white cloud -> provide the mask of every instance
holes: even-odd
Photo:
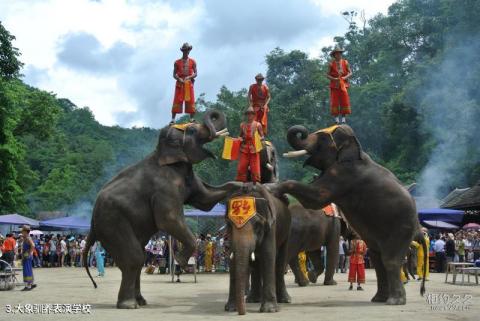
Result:
[[[235,90],[248,86],[255,74],[266,69],[264,58],[267,53],[277,46],[287,50],[300,49],[317,56],[322,46],[331,44],[335,35],[343,34],[347,25],[340,15],[341,11],[365,9],[367,19],[379,12],[385,13],[392,1],[347,0],[343,1],[319,0],[286,0],[277,5],[277,1],[267,0],[260,3],[253,0],[234,2],[219,0],[162,1],[144,0],[104,0],[100,1],[78,0],[18,0],[0,2],[0,18],[8,30],[18,38],[15,44],[22,52],[22,59],[26,64],[24,72],[28,83],[70,99],[79,106],[89,106],[101,123],[106,124],[162,126],[168,121],[173,93],[172,64],[180,56],[179,47],[185,40],[195,45],[191,55],[197,60],[199,75],[196,85],[196,93],[206,92],[208,99],[214,99],[219,89],[223,85]]]

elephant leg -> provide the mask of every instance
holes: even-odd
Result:
[[[402,258],[393,256],[387,256],[382,253],[382,260],[387,274],[388,284],[388,298],[385,304],[392,305],[402,305],[406,304],[406,295],[404,287],[400,277],[400,271],[402,267]]]
[[[369,255],[375,269],[377,280],[377,292],[371,300],[373,302],[387,302],[389,292],[388,285],[387,273],[384,265],[381,259],[381,256],[379,252],[369,249]]]
[[[135,287],[135,297],[138,305],[140,306],[144,306],[148,303],[147,302],[144,298],[141,293],[140,286],[140,279],[142,268],[141,266],[137,271]]]
[[[324,263],[322,259],[322,255],[321,250],[314,250],[316,251],[311,251],[307,252],[307,256],[314,268],[308,272],[308,278],[310,282],[315,283],[317,282],[318,276],[322,274],[324,269]]]
[[[140,290],[140,284],[139,272],[142,268],[144,260],[144,250],[133,231],[130,224],[120,218],[116,225],[115,232],[105,236],[102,241],[106,249],[111,255],[114,260],[121,271],[122,277],[117,303],[117,308],[126,309],[131,309],[138,308],[138,303],[136,297],[136,289]]]
[[[265,237],[264,241],[261,245],[261,251],[262,255],[260,259],[262,278],[263,282],[262,287],[263,292],[262,297],[262,302],[260,312],[276,312],[280,309],[278,309],[276,294],[275,269],[276,261],[275,228],[273,227]]]
[[[301,271],[300,269],[298,256],[296,255],[289,261],[289,265],[295,277],[295,281],[298,285],[302,287],[307,286],[309,282]]]
[[[230,312],[236,312],[235,289],[235,259],[234,257],[233,259],[229,261],[229,291],[228,300],[226,304],[225,305],[225,311]]]
[[[262,296],[262,286],[261,271],[261,267],[259,263],[260,260],[257,260],[253,262],[251,270],[251,279],[250,290],[248,291],[248,295],[246,301],[246,302],[251,303],[257,303],[261,302]]]
[[[330,238],[326,247],[327,251],[326,267],[325,274],[324,285],[336,285],[337,283],[333,278],[335,272],[335,268],[338,263],[339,259],[339,233],[335,233],[335,235]]]
[[[287,263],[288,245],[288,241],[285,241],[282,245],[278,251],[276,259],[276,265],[275,269],[276,279],[276,285],[277,303],[291,303],[291,298],[287,291],[284,278],[285,274],[285,271]]]
[[[187,225],[183,213],[183,204],[176,204],[173,202],[164,202],[164,196],[155,196],[153,200],[153,204],[155,220],[158,229],[165,231],[178,241],[182,243],[183,247],[181,251],[175,255],[175,258],[182,268],[186,268],[189,260],[194,251],[196,246],[195,237]]]

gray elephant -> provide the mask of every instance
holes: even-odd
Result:
[[[287,138],[289,143],[296,151],[288,153],[284,156],[296,156],[309,155],[304,164],[315,167],[321,171],[321,175],[309,185],[294,181],[285,181],[269,188],[276,194],[288,193],[297,198],[305,208],[320,209],[332,202],[338,205],[348,222],[367,244],[370,257],[377,275],[377,292],[371,301],[384,302],[391,305],[406,304],[405,290],[400,279],[400,269],[412,238],[421,241],[426,253],[426,245],[422,238],[415,203],[412,197],[391,172],[373,161],[363,150],[351,127],[347,125],[338,125],[309,134],[304,126],[293,126],[288,131]],[[425,285],[422,281],[420,292],[424,295]]]
[[[189,204],[203,210],[209,210],[219,201],[226,198],[229,192],[240,189],[241,183],[231,182],[217,188],[204,184],[195,174],[192,169],[192,164],[200,162],[208,157],[213,157],[212,153],[202,147],[203,145],[227,133],[225,115],[216,111],[208,111],[205,116],[203,123],[192,123],[185,127],[177,126],[169,126],[161,129],[156,150],[141,161],[123,170],[102,188],[98,195],[93,212],[90,231],[83,257],[85,261],[89,249],[96,240],[100,241],[122,272],[122,278],[116,308],[136,308],[147,303],[140,292],[140,275],[145,255],[144,248],[151,236],[158,231],[165,231],[181,242],[184,249],[175,257],[181,266],[186,265],[196,246],[194,236],[187,226],[183,213],[183,204]],[[87,266],[87,272],[96,287]]]
[[[306,286],[309,282],[316,283],[318,276],[324,271],[324,265],[322,261],[321,247],[325,245],[327,256],[326,260],[327,264],[325,274],[324,285],[335,285],[336,283],[333,278],[335,267],[339,259],[339,242],[341,230],[341,221],[340,217],[329,216],[322,210],[316,210],[306,209],[299,204],[294,204],[289,206],[292,219],[289,242],[288,261],[297,282],[301,286]],[[314,268],[308,272],[308,280],[301,271],[299,267],[298,254],[303,251],[305,251]]]
[[[240,314],[245,314],[245,293],[250,267],[252,268],[252,284],[249,294],[249,302],[261,302],[260,312],[278,312],[278,303],[284,303],[291,302],[285,286],[284,275],[287,262],[288,239],[291,219],[287,204],[284,199],[275,197],[261,185],[256,185],[255,191],[248,191],[233,195],[228,201],[227,226],[230,239],[231,254],[230,267],[230,284],[228,301],[225,306],[225,311],[236,311]],[[255,198],[256,204],[256,210],[254,216],[248,215],[248,210],[252,206],[245,202],[245,197]]]

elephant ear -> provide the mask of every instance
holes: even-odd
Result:
[[[265,219],[266,225],[266,226],[269,230],[273,225],[275,221],[275,217],[273,212],[269,204],[269,203],[268,199],[262,198],[256,198],[256,207],[257,215],[259,215]]]
[[[363,159],[362,154],[362,149],[360,144],[358,140],[353,133],[353,131],[348,127],[349,130],[340,126],[333,134],[334,141],[336,145],[338,150],[337,155],[337,160],[340,162],[345,162]]]
[[[175,130],[171,127],[167,129],[162,129],[159,140],[159,144],[157,148],[160,153],[158,160],[159,166],[164,166],[173,164],[181,162],[185,162],[190,163],[189,159],[183,149],[183,141],[177,137],[175,137]]]

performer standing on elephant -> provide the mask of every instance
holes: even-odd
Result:
[[[173,77],[176,81],[174,99],[172,109],[172,118],[171,123],[172,125],[175,121],[176,114],[183,112],[183,104],[185,104],[185,113],[190,114],[190,120],[194,121],[193,117],[195,113],[195,109],[194,86],[193,88],[194,81],[197,76],[197,68],[195,60],[189,57],[189,54],[193,47],[189,43],[184,43],[180,49],[183,53],[183,57],[175,61],[173,73]]]
[[[236,181],[247,182],[248,180],[248,173],[250,170],[250,179],[254,184],[260,181],[261,176],[260,169],[260,151],[262,147],[257,145],[262,144],[258,140],[264,141],[264,137],[262,125],[259,122],[255,121],[256,113],[252,107],[248,107],[245,113],[247,117],[247,122],[242,122],[240,126],[240,136],[242,140],[242,144],[240,150],[239,161],[237,169],[237,174]]]
[[[340,119],[339,116],[342,115],[341,123],[346,123],[346,115],[352,114],[351,113],[350,101],[348,93],[349,84],[348,80],[352,75],[348,62],[348,61],[342,58],[343,49],[337,47],[329,54],[334,58],[330,64],[328,74],[327,72],[327,77],[330,81],[330,93],[331,113],[335,118],[336,124],[340,123]]]
[[[355,235],[351,243],[350,265],[348,279],[350,283],[349,291],[353,289],[353,283],[357,282],[357,290],[363,290],[361,284],[365,283],[365,269],[364,256],[366,252],[367,248],[365,242],[360,239],[358,235]]]
[[[417,270],[418,280],[423,280],[421,279],[425,277],[426,280],[428,280],[429,274],[429,260],[427,259],[426,275],[425,276],[423,275],[424,263],[424,257],[425,255],[429,256],[430,244],[430,240],[428,235],[428,231],[426,228],[422,228],[422,231],[426,242],[427,252],[428,253],[424,253],[422,245],[417,242],[413,241],[412,240],[412,245],[416,248],[417,252]]]
[[[263,84],[264,76],[260,73],[255,76],[256,83],[249,86],[248,99],[249,106],[253,107],[255,114],[255,121],[261,123],[263,131],[266,135],[267,131],[269,107],[268,106],[271,98],[269,89],[266,84]]]
[[[29,291],[36,287],[34,283],[33,268],[33,258],[34,244],[32,240],[29,235],[30,231],[30,226],[26,225],[22,227],[21,233],[23,237],[22,250],[21,249],[22,256],[23,278],[25,285],[24,289],[21,291]]]

